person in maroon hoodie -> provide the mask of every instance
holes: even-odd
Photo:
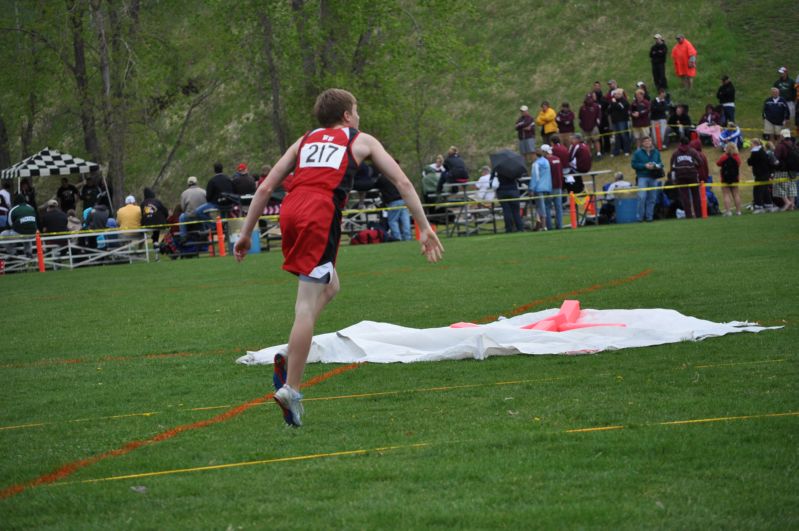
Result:
[[[699,181],[707,183],[709,178],[709,167],[707,158],[702,150],[702,145],[700,139],[694,139],[689,142],[690,147],[696,151],[700,158],[700,164],[698,168],[699,176]]]
[[[571,146],[569,150],[569,171],[564,171],[564,187],[568,192],[581,193],[585,189],[581,175],[573,175],[586,173],[591,170],[592,160],[590,149],[584,142],[581,134],[575,133],[571,139]]]
[[[601,108],[597,101],[594,93],[588,93],[585,97],[584,101],[578,112],[579,122],[582,133],[586,141],[589,145],[593,144],[595,157],[600,159],[602,155],[599,128],[601,120]]]
[[[568,102],[563,102],[559,111],[555,118],[558,128],[558,132],[560,137],[564,143],[570,143],[570,137],[575,131],[575,116]]]
[[[552,188],[552,193],[545,197],[546,226],[548,230],[552,230],[551,218],[550,214],[554,202],[557,229],[562,229],[563,209],[563,201],[561,196],[563,192],[563,166],[562,161],[559,156],[554,155],[554,147],[552,147],[550,152],[546,152],[545,155],[550,164]],[[554,136],[550,138],[553,140],[558,137]]]
[[[679,191],[680,198],[686,218],[697,218],[701,216],[701,206],[698,186],[701,163],[701,156],[695,149],[690,146],[687,137],[680,139],[680,144],[672,154],[670,166],[670,170],[676,184],[680,186]]]
[[[556,157],[561,161],[561,175],[565,174],[569,165],[570,158],[569,157],[569,151],[567,147],[563,145],[558,135],[553,135],[550,139],[552,150],[552,154]]]
[[[644,89],[640,88],[635,91],[635,97],[630,108],[630,112],[632,119],[632,127],[633,137],[636,141],[638,149],[642,146],[642,139],[649,136],[650,118],[650,101],[645,97],[646,93]]]

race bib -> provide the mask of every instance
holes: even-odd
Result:
[[[305,144],[301,149],[300,156],[300,168],[306,168],[323,167],[337,169],[341,166],[342,160],[347,147],[329,143],[318,142]]]

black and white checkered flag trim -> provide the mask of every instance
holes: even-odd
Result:
[[[99,165],[68,154],[63,154],[58,151],[46,148],[38,153],[0,172],[0,178],[7,179],[22,177],[28,177],[61,175],[84,174],[99,170]]]

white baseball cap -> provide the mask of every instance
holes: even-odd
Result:
[[[526,112],[529,111],[529,107],[527,105],[523,105],[520,107],[520,111],[522,112]]]
[[[125,198],[125,204],[134,204],[136,201],[135,197],[132,195],[130,195]]]

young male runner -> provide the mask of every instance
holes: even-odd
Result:
[[[419,227],[421,251],[431,263],[441,259],[443,247],[425,216],[413,184],[376,138],[358,131],[359,119],[356,100],[351,93],[340,89],[328,89],[319,95],[314,106],[314,114],[321,127],[305,134],[285,152],[256,191],[234,252],[237,261],[244,260],[251,244],[250,235],[274,190],[292,173],[284,185],[288,193],[281,206],[280,222],[284,260],[283,269],[297,275],[299,279],[294,321],[289,340],[285,361],[281,355],[275,357],[275,400],[283,411],[284,420],[290,425],[300,426],[303,412],[299,390],[313,335],[316,318],[339,290],[339,280],[334,266],[340,239],[341,210],[345,207],[356,169],[363,160],[370,158],[376,167],[396,186]]]

